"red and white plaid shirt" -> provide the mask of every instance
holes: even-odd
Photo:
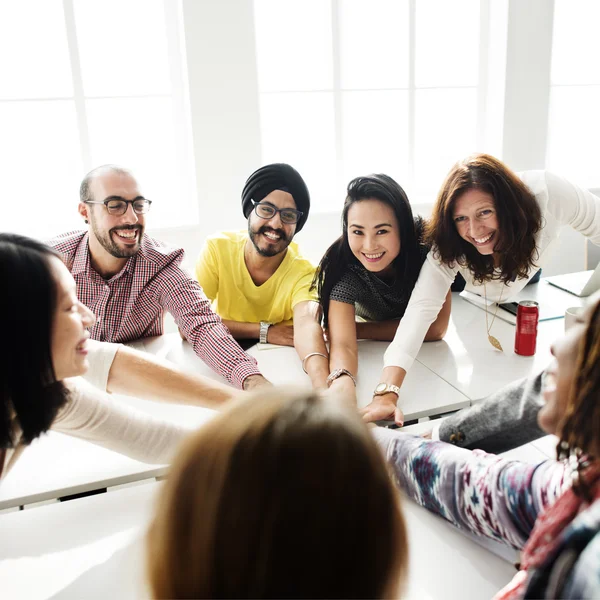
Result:
[[[128,259],[122,270],[107,281],[91,267],[87,232],[78,231],[60,235],[48,243],[63,255],[66,264],[75,279],[79,300],[96,314],[97,321],[90,331],[92,339],[110,342],[126,342],[141,338],[164,334],[164,311],[169,311],[199,357],[230,383],[241,388],[245,378],[259,373],[256,360],[244,352],[212,309],[199,284],[179,266],[184,256],[184,249],[172,249],[145,234],[137,254]]]

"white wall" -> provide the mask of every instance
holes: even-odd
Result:
[[[206,235],[218,230],[245,228],[246,224],[241,212],[240,194],[246,177],[261,165],[260,124],[252,0],[182,0],[190,100],[191,124],[195,156],[200,223],[169,230],[153,229],[150,218],[149,232],[169,243],[184,247],[187,254],[186,265],[191,268]],[[549,62],[552,40],[553,3],[546,0],[498,0],[490,5],[490,29],[499,37],[508,29],[507,48],[488,57],[488,70],[495,70],[488,93],[498,95],[494,110],[496,125],[504,116],[504,128],[498,132],[498,150],[504,160],[515,170],[543,168],[545,163],[546,125],[548,110]],[[297,238],[307,256],[317,262],[326,248],[340,233],[340,213],[319,213],[313,210],[305,228]],[[566,230],[553,261],[545,270],[547,275],[586,269],[586,245],[582,235]],[[416,212],[427,213],[427,207],[418,207]]]

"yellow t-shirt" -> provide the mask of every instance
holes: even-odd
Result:
[[[244,258],[244,249],[248,236],[246,231],[239,232],[222,232],[209,237],[206,241],[196,264],[196,277],[212,304],[213,309],[222,319],[240,322],[264,322],[292,324],[294,306],[303,301],[318,301],[316,292],[309,289],[316,269],[310,262],[299,255],[298,246],[293,242],[288,246],[286,255],[275,273],[262,285],[256,286],[247,270]]]

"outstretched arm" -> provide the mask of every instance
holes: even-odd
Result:
[[[218,408],[228,401],[243,396],[242,392],[215,380],[188,373],[172,363],[149,354],[137,351],[126,346],[119,346],[108,374],[107,392],[139,397],[151,400]]]
[[[317,389],[323,389],[327,387],[326,380],[329,373],[328,364],[328,353],[320,323],[320,305],[313,301],[303,301],[295,305],[293,309],[294,315],[294,346],[311,380],[313,387]],[[313,355],[304,360],[309,354]]]
[[[357,324],[355,320],[355,305],[331,299],[329,309],[328,333],[330,344],[330,353],[329,368],[331,373],[337,369],[345,369],[357,377],[358,365]],[[356,389],[352,380],[348,375],[343,375],[332,382],[330,389],[345,399],[350,403],[356,406]]]
[[[440,442],[432,442],[419,437],[383,428],[373,428],[373,434],[391,468],[397,484],[409,497],[429,510],[438,514],[460,528],[507,543],[516,548],[522,548],[529,536],[539,513],[552,504],[570,484],[570,478],[565,476],[565,464],[550,460],[536,465],[511,461],[477,450],[473,452]]]
[[[171,265],[169,269],[168,285],[159,290],[161,295],[160,302],[173,316],[178,327],[193,348],[196,354],[215,371],[237,387],[247,389],[245,380],[252,376],[261,376],[254,378],[265,381],[258,369],[256,360],[243,351],[219,318],[212,310],[198,283],[192,279],[176,265]]]

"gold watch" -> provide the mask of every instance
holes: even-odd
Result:
[[[383,395],[390,392],[395,393],[399,398],[400,392],[400,387],[393,384],[389,384],[385,382],[380,382],[376,387],[372,395],[376,396]]]

